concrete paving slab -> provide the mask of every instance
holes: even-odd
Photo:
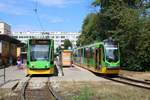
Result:
[[[44,88],[44,87],[46,84],[48,80],[48,77],[32,77],[32,80],[31,78],[30,83],[28,87],[31,89],[39,89]]]
[[[63,68],[64,74],[64,76],[52,77],[50,79],[51,82],[60,81],[69,81],[73,82],[74,80],[74,82],[83,81],[110,81],[108,80],[107,80],[98,76],[97,76],[91,72],[82,68],[81,68],[77,66],[73,67],[65,68]]]
[[[0,90],[4,90],[11,91],[18,85],[18,81],[12,81],[10,82],[9,82],[3,85],[0,89]]]
[[[18,69],[17,66],[10,66],[6,68],[5,73],[5,78],[6,82],[10,82],[10,81],[23,79],[26,75],[26,70],[24,69]],[[4,76],[0,77],[0,85],[4,83],[4,81],[3,77]],[[4,71],[3,69],[0,69],[0,75],[3,75]]]

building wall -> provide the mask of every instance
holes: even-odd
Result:
[[[4,22],[0,22],[0,34],[5,34],[10,35],[11,33],[11,28],[9,24],[8,26],[8,24]]]
[[[27,43],[28,38],[29,39],[36,38],[40,39],[39,38],[41,39],[48,38],[54,39],[54,46],[55,50],[58,46],[62,46],[63,48],[64,41],[65,39],[69,39],[72,43],[73,47],[77,46],[76,45],[76,41],[78,40],[79,36],[81,33],[79,32],[12,32],[12,36],[17,39],[25,43]]]
[[[17,59],[17,45],[9,42],[7,41],[1,41],[2,45],[2,49],[1,47],[2,51],[0,53],[0,60],[1,58],[0,65],[2,64],[7,65],[9,64],[10,57],[11,59],[12,57],[12,63],[15,64]]]

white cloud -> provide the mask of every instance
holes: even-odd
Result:
[[[40,26],[29,25],[23,24],[21,25],[16,25],[12,26],[12,31],[14,32],[25,31],[23,32],[28,31],[41,31],[42,30]]]
[[[64,20],[60,18],[56,19],[50,19],[49,23],[50,22],[51,23],[60,23],[64,22]]]
[[[28,25],[24,24],[20,25],[15,25],[13,26],[12,24],[12,31],[17,31],[15,32],[20,31],[43,31],[38,22],[38,20],[36,24],[38,25]],[[49,17],[46,15],[41,15],[40,18],[41,23],[45,31],[46,30],[48,29],[45,27],[45,23],[43,22],[46,22],[50,24],[54,24],[63,23],[64,21],[65,20],[60,17],[55,17],[57,16],[53,17],[55,16],[49,16]]]
[[[0,2],[0,12],[9,14],[14,15],[25,15],[29,14],[30,11],[26,8],[25,7],[25,6],[20,4],[23,2],[15,2],[18,0],[13,0],[9,2],[8,1],[4,1]]]
[[[38,0],[38,2],[44,5],[51,6],[56,5],[60,5],[58,6],[63,5],[66,3],[65,0]]]
[[[63,7],[69,4],[80,3],[85,0],[33,0],[36,1],[41,4],[46,6],[50,6]]]
[[[58,16],[49,16],[45,14],[41,15],[40,16],[40,20],[43,21],[43,20],[48,22],[49,23],[53,23],[54,24],[59,23],[63,23],[64,21],[64,19],[62,17]]]
[[[28,15],[32,13],[30,12],[34,12],[33,11],[34,6],[35,8],[36,2],[37,1],[38,5],[42,5],[48,7],[65,7],[69,5],[74,4],[83,3],[81,2],[86,1],[84,0],[2,0],[0,3],[0,12],[9,14],[14,15]]]

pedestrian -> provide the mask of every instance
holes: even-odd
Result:
[[[21,67],[21,60],[19,56],[18,55],[17,62],[17,66],[19,70]]]
[[[55,64],[57,68],[58,72],[58,76],[64,76],[63,70],[62,67],[61,59],[60,55],[57,55],[55,60]]]

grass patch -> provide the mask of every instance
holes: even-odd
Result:
[[[66,83],[59,83],[59,92],[63,99],[66,100],[150,100],[150,90],[143,89],[131,86],[120,84],[112,82],[71,82],[73,83],[70,82]]]
[[[83,87],[79,93],[81,94],[74,96],[73,96],[72,100],[91,100],[93,95],[94,95],[94,94],[92,90],[93,89],[88,88],[90,87],[85,86],[84,89]]]

